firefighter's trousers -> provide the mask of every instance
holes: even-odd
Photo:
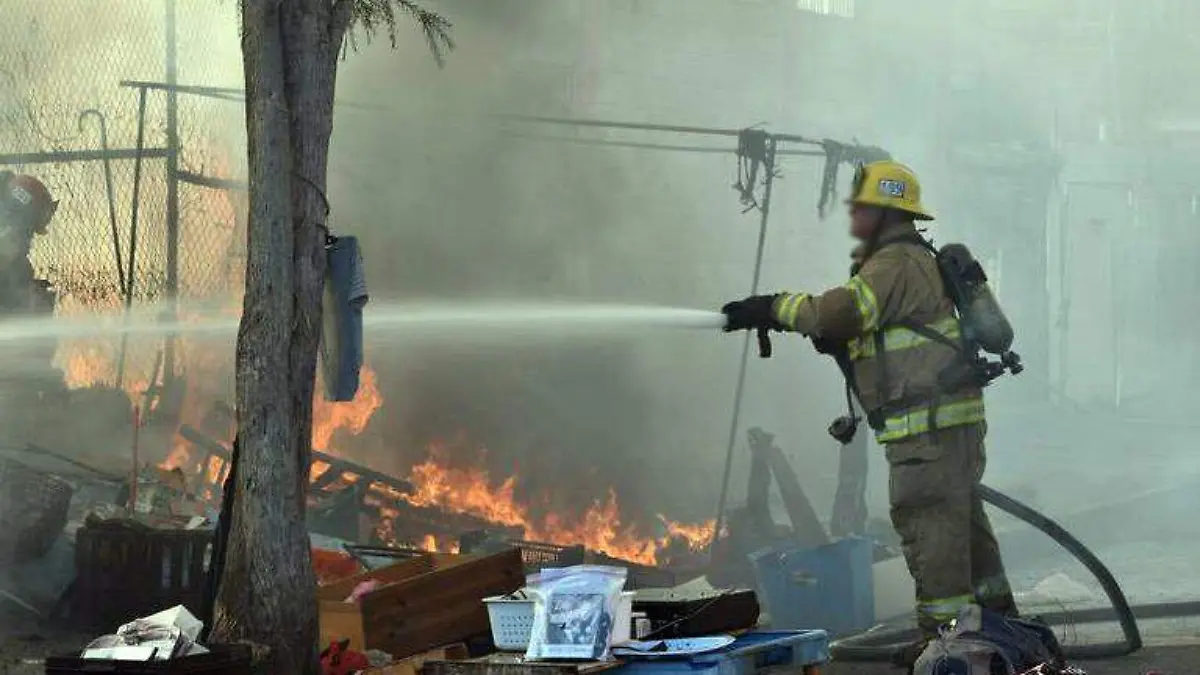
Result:
[[[977,489],[985,469],[984,441],[986,422],[941,429],[887,444],[886,452],[890,470],[889,485],[892,523],[900,536],[907,564],[915,582],[918,619],[924,633],[933,634],[938,626],[955,617],[964,604],[974,602],[1007,615],[1016,615],[1015,604],[1002,562],[999,547]]]

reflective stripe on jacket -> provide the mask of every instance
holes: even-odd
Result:
[[[909,224],[892,227],[880,237],[876,250],[847,283],[818,295],[784,293],[774,304],[775,318],[789,329],[817,339],[846,344],[852,362],[854,380],[865,410],[877,412],[881,428],[875,429],[879,442],[891,442],[939,428],[984,421],[982,392],[974,385],[943,392],[940,382],[957,381],[959,372],[965,376],[970,369],[957,349],[904,326],[915,326],[934,331],[957,344],[961,330],[951,301],[945,292],[936,261],[923,246],[913,240],[915,227]],[[881,341],[884,354],[877,353]]]

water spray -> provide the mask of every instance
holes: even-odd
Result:
[[[552,335],[585,331],[590,334],[616,333],[636,329],[719,330],[726,321],[720,312],[683,308],[614,304],[507,302],[479,303],[374,303],[364,312],[363,323],[370,338],[459,331],[473,335]],[[164,320],[152,310],[135,312],[127,317],[122,313],[102,314],[89,317],[65,317],[0,320],[0,344],[63,339],[99,338],[130,336],[154,337],[172,335],[221,338],[236,335],[240,319],[225,314],[214,316],[194,311],[195,320]]]

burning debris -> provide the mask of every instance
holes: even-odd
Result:
[[[328,517],[337,520],[336,511],[343,510],[342,521],[368,517],[371,536],[363,537],[361,531],[330,533],[382,544],[441,552],[456,552],[462,534],[485,529],[506,531],[515,538],[568,546],[583,545],[586,549],[642,565],[670,564],[667,552],[699,551],[711,540],[713,524],[688,525],[658,516],[658,534],[644,536],[634,524],[623,524],[616,494],[610,489],[605,499],[596,501],[580,516],[571,519],[551,512],[538,518],[531,507],[517,498],[517,477],[496,481],[478,464],[452,467],[447,446],[435,445],[429,451],[429,458],[413,467],[404,478],[391,477],[338,457],[315,450],[310,486],[310,502],[317,520]],[[223,478],[229,455],[224,447],[192,428],[184,426],[180,436],[206,453],[195,460],[193,471],[211,480]],[[221,466],[214,473],[214,461]]]

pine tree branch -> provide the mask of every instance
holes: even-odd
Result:
[[[349,38],[348,48],[357,49],[357,36],[360,31],[367,43],[381,30],[385,30],[392,48],[397,48],[399,41],[398,31],[400,15],[406,15],[417,23],[438,66],[443,66],[446,53],[454,49],[455,45],[450,33],[452,26],[450,21],[435,12],[425,9],[412,0],[335,0],[333,6],[334,36],[344,32]]]

